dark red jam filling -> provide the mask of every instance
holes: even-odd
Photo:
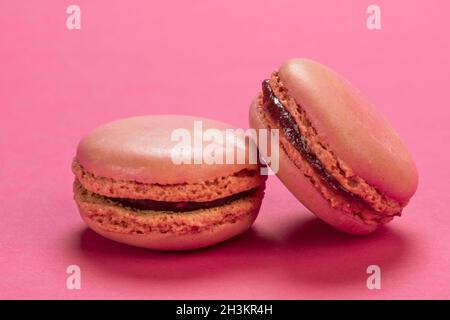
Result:
[[[228,196],[223,198],[210,201],[202,202],[178,202],[160,201],[145,199],[116,198],[107,198],[109,199],[122,205],[122,206],[140,210],[167,211],[180,212],[184,212],[210,208],[224,205],[255,192],[256,189],[252,189],[240,193]]]
[[[263,81],[262,85],[263,99],[263,106],[268,113],[272,120],[276,123],[278,128],[283,131],[284,134],[290,143],[299,151],[302,156],[314,169],[322,180],[330,187],[343,193],[345,197],[350,198],[354,201],[358,201],[370,208],[369,204],[363,199],[345,189],[325,168],[321,162],[308,145],[306,139],[302,134],[295,120],[274,93],[271,87],[268,79]]]

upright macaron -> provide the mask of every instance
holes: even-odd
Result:
[[[262,82],[262,89],[250,108],[250,123],[253,128],[279,129],[280,144],[278,176],[295,196],[311,211],[326,222],[343,231],[355,234],[364,234],[372,232],[381,224],[385,224],[400,215],[417,188],[418,176],[415,164],[404,143],[382,115],[345,79],[329,68],[314,61],[303,59],[293,59],[286,62],[267,79]]]
[[[266,176],[260,175],[258,164],[248,162],[248,156],[242,164],[235,161],[226,161],[227,157],[235,159],[234,154],[238,152],[247,152],[248,140],[238,135],[228,135],[236,128],[225,123],[202,118],[186,116],[160,115],[136,117],[115,121],[99,127],[83,138],[78,145],[76,156],[72,163],[72,170],[75,176],[74,196],[82,218],[92,230],[112,240],[140,247],[162,250],[178,250],[200,248],[229,239],[249,229],[257,216],[263,197]]]

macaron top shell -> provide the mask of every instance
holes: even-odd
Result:
[[[206,142],[194,134],[194,121],[200,121],[203,134],[209,129],[216,129],[225,135],[225,129],[235,129],[230,125],[222,122],[191,116],[159,115],[136,117],[115,121],[99,127],[83,138],[79,143],[76,156],[77,161],[88,171],[97,176],[145,183],[172,184],[200,182],[234,174],[244,169],[253,170],[258,170],[258,165],[245,163],[241,164],[213,163],[215,164],[205,163],[201,157],[203,151],[207,148],[222,150],[224,159],[231,153],[235,155],[246,147],[245,141],[236,136],[226,142],[219,139],[211,139]],[[173,135],[175,129],[181,129],[185,133],[189,133],[191,140],[191,149],[186,149],[190,158],[190,164],[173,162],[172,151],[181,140]],[[200,163],[194,163],[194,155],[200,155]]]
[[[418,182],[418,176],[415,164],[410,154],[402,141],[383,116],[345,79],[332,70],[312,60],[300,59],[292,59],[283,64],[278,71],[279,77],[290,94],[305,111],[316,130],[321,140],[329,145],[338,158],[342,159],[353,171],[357,175],[382,192],[399,201],[406,202],[415,192]]]

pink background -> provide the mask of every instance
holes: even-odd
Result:
[[[12,1],[0,0],[0,209],[1,213],[0,298],[290,298],[450,298],[450,215],[447,208],[450,183],[449,121],[450,25],[448,1],[373,1],[382,8],[382,31],[369,31],[366,27],[366,8],[372,1],[178,1],[74,1],[82,9],[82,30],[69,31],[66,27],[66,8],[73,1]],[[378,232],[366,237],[352,237],[333,230],[316,219],[273,177],[269,180],[266,196],[259,218],[251,231],[231,241],[206,249],[181,253],[159,253],[125,246],[103,239],[87,229],[82,222],[72,199],[70,163],[80,137],[98,125],[118,118],[144,114],[177,113],[199,115],[223,120],[242,127],[247,127],[247,108],[264,78],[285,59],[296,56],[309,57],[329,65],[350,79],[383,111],[410,147],[420,171],[420,187],[403,216]],[[66,290],[66,267],[71,264],[80,265],[82,273],[82,290]],[[371,264],[379,264],[382,271],[382,290],[366,289],[366,267]]]

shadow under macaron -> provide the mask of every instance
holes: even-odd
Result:
[[[410,256],[412,241],[405,233],[391,226],[381,226],[371,234],[361,236],[348,234],[335,229],[316,218],[308,217],[285,229],[280,243],[286,250],[285,254],[291,256],[291,259],[283,260],[283,267],[286,271],[285,275],[290,281],[322,283],[332,285],[338,285],[356,283],[360,283],[362,289],[366,289],[366,281],[369,276],[366,269],[371,265],[376,265],[380,267],[383,277],[383,284],[388,285],[389,275],[402,271],[402,267],[407,263]]]
[[[205,248],[187,251],[157,251],[132,247],[106,239],[87,228],[79,233],[79,252],[95,267],[122,278],[134,278],[168,283],[173,280],[181,282],[185,279],[225,277],[234,273],[244,274],[256,272],[261,275],[267,274],[278,279],[282,282],[298,282],[301,291],[301,283],[311,283],[325,287],[356,283],[361,283],[361,288],[365,289],[367,276],[366,270],[369,265],[377,265],[381,267],[384,280],[388,281],[390,274],[395,272],[407,261],[410,248],[407,237],[401,232],[393,228],[383,227],[371,234],[363,236],[349,235],[334,229],[316,218],[308,217],[302,212],[295,221],[286,221],[270,230],[260,228],[256,225],[246,232],[230,240]]]
[[[253,228],[244,233],[221,243],[207,247],[193,250],[181,251],[161,251],[139,248],[112,241],[97,234],[87,227],[80,234],[79,248],[82,255],[95,265],[103,270],[127,277],[134,277],[154,279],[161,281],[179,280],[196,277],[213,277],[219,274],[234,272],[246,272],[246,268],[250,269],[267,257],[267,251],[261,249],[262,247],[269,248],[276,245]]]

